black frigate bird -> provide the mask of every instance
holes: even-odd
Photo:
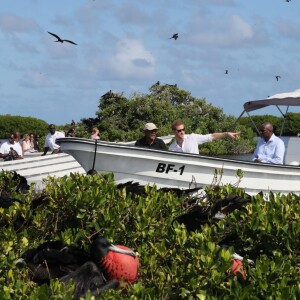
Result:
[[[225,70],[225,74],[228,74],[228,70]]]
[[[128,250],[115,246],[103,237],[99,237],[94,239],[88,252],[81,248],[76,246],[69,246],[59,240],[46,242],[40,245],[36,248],[29,249],[16,261],[16,265],[20,268],[26,266],[29,270],[29,275],[30,279],[38,284],[49,284],[51,279],[57,279],[68,287],[70,279],[75,283],[75,292],[74,299],[79,299],[84,296],[89,289],[91,291],[91,295],[96,296],[102,292],[109,289],[117,289],[120,285],[120,279],[115,277],[115,273],[121,272],[113,267],[121,267],[112,261],[111,252],[136,258],[136,254],[132,250]],[[128,270],[121,268],[125,275]],[[139,270],[136,270],[136,274],[132,274],[137,276]],[[106,255],[109,258],[107,263]]]
[[[215,223],[219,220],[224,218],[228,214],[232,212],[237,209],[242,211],[246,211],[245,206],[250,203],[252,197],[248,196],[244,198],[236,195],[232,195],[217,200],[210,206],[204,206],[196,205],[191,208],[186,213],[182,214],[175,218],[175,221],[185,225],[188,231],[194,231],[198,229],[203,225],[209,223]]]
[[[15,187],[14,187],[13,191],[20,193],[26,194],[29,190],[29,186],[25,177],[19,174],[15,171],[8,171],[7,174],[12,174],[11,180],[15,183]],[[0,207],[4,208],[8,208],[16,202],[22,203],[23,202],[13,197],[12,198],[12,193],[13,192],[8,189],[3,189],[5,190],[0,190]],[[5,178],[4,181],[4,185],[7,186],[8,184],[9,178]]]
[[[76,43],[70,40],[62,39],[57,35],[48,31],[48,33],[56,38],[58,38],[56,39],[58,40],[53,42],[58,42],[62,43],[64,42],[68,42],[72,44],[77,45]]]
[[[277,81],[282,77],[278,75],[274,77],[276,78]]]
[[[172,39],[177,40],[178,36],[178,33],[174,33],[176,34],[172,34],[174,35],[168,39]]]
[[[125,189],[127,193],[131,193],[137,195],[144,195],[148,192],[146,192],[145,185],[140,185],[139,182],[128,181],[128,182],[117,184],[117,188],[121,190]],[[167,187],[163,187],[158,189],[158,191],[163,191],[167,193],[169,192],[175,194],[179,197],[194,194],[192,193],[197,193],[198,191],[203,190],[203,187],[201,187],[186,189],[175,188]]]

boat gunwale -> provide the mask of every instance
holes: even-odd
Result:
[[[270,169],[274,168],[276,169],[280,168],[287,169],[295,169],[299,170],[300,166],[264,163],[256,163],[251,161],[247,161],[235,159],[225,158],[216,157],[203,154],[195,154],[162,150],[137,147],[133,145],[125,145],[120,143],[114,142],[86,139],[88,138],[68,137],[63,137],[65,138],[60,138],[56,140],[59,145],[63,142],[67,142],[80,143],[95,145],[97,142],[97,146],[101,146],[111,148],[134,149],[135,151],[159,153],[166,155],[189,157],[207,159],[217,161],[221,161],[235,163],[241,165],[238,169],[242,169],[242,165],[253,165],[257,168],[266,168]]]

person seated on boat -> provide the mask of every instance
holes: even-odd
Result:
[[[28,134],[24,134],[22,144],[22,150],[23,156],[27,154],[35,152],[34,147],[33,140],[31,143],[30,136]]]
[[[259,130],[261,137],[258,142],[254,153],[252,159],[252,161],[259,163],[264,163],[283,164],[284,155],[285,151],[285,146],[283,141],[273,133],[273,127],[271,123],[267,122],[262,124]]]
[[[156,137],[158,128],[157,127],[154,123],[146,123],[144,127],[144,137],[141,138],[136,141],[135,146],[140,147],[153,149],[162,150],[167,150],[167,148],[163,140]]]
[[[67,131],[66,136],[67,137],[75,137],[76,136],[76,132],[75,128],[71,128]]]
[[[11,160],[21,159],[23,158],[22,153],[22,149],[20,144],[18,143],[20,142],[15,142],[15,137],[13,133],[12,133],[8,136],[8,140],[5,142],[1,144],[0,151],[0,158],[2,158],[6,161]]]
[[[21,137],[21,133],[18,131],[16,131],[13,133],[15,137],[15,142],[22,144],[20,143]]]
[[[100,133],[98,128],[96,127],[95,126],[92,130],[92,133],[90,138],[94,140],[100,140],[101,136],[100,138]]]
[[[199,145],[207,142],[211,142],[215,140],[224,138],[229,137],[233,139],[239,139],[240,132],[225,132],[208,134],[204,135],[198,134],[185,134],[185,128],[183,120],[178,120],[173,123],[171,127],[176,139],[170,146],[169,149],[171,151],[178,152],[182,152],[195,154],[199,154]]]
[[[38,152],[40,152],[40,135],[38,134],[37,133],[34,137],[34,149]]]
[[[56,132],[56,128],[54,124],[50,124],[49,127],[49,132],[47,135],[45,140],[44,151],[42,155],[43,157],[47,153],[49,149],[51,149],[53,154],[61,153],[61,149],[59,145],[55,143],[57,138],[61,138],[65,137],[65,134],[63,132],[57,131]]]
[[[32,133],[29,135],[30,145],[32,152],[36,152],[37,151],[33,151],[35,150],[34,147],[34,139],[35,141],[34,134]]]

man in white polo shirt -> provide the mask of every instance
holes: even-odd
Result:
[[[15,142],[15,136],[12,132],[8,137],[8,141],[5,142],[1,144],[0,151],[0,158],[4,158],[2,159],[7,160],[21,159],[23,158],[22,155],[22,150],[21,145],[17,142]]]
[[[42,155],[43,157],[47,153],[49,149],[51,149],[53,154],[61,153],[60,145],[56,144],[56,139],[59,138],[65,137],[65,134],[59,131],[56,131],[56,128],[54,124],[50,124],[48,128],[49,128],[49,132],[46,137],[45,142],[44,148],[44,152]]]
[[[199,134],[185,134],[185,129],[183,121],[177,119],[172,125],[172,129],[175,135],[176,140],[170,145],[169,150],[176,152],[183,152],[195,154],[199,154],[199,149],[198,145],[215,140],[220,139],[227,137],[234,139],[239,139],[240,132],[235,133],[231,132],[215,133],[203,135]]]

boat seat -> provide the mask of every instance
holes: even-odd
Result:
[[[290,161],[292,162],[288,162],[286,165],[296,166],[300,166],[300,163],[297,161]]]
[[[299,150],[300,146],[300,138],[294,137],[285,137],[285,141],[284,139],[286,150],[284,160],[285,164],[288,165],[299,166],[300,160],[300,154]]]

